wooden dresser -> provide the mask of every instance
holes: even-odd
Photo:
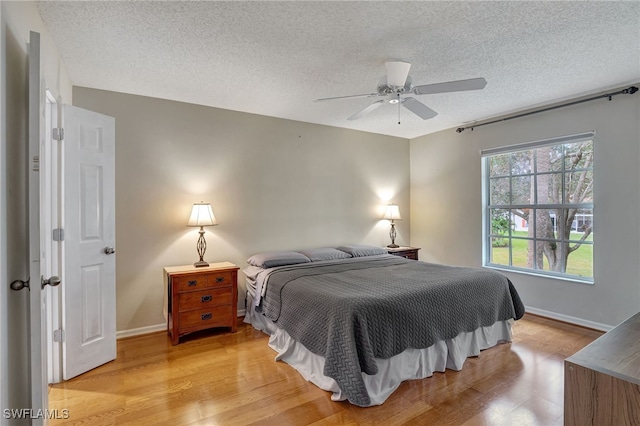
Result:
[[[397,248],[387,248],[389,254],[391,254],[413,260],[418,260],[418,252],[421,248],[409,247],[399,247]]]
[[[640,312],[591,343],[583,349],[565,360],[564,411],[564,424],[568,426],[607,425],[615,426],[640,425]]]
[[[178,343],[181,336],[197,331],[217,327],[229,327],[233,333],[237,329],[237,266],[229,262],[211,263],[208,267],[196,267],[192,265],[171,267],[164,267],[164,277],[168,300],[168,330],[174,345]]]

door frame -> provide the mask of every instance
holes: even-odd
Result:
[[[52,240],[53,229],[60,227],[60,175],[62,164],[60,160],[60,143],[53,138],[53,127],[61,128],[61,113],[62,99],[50,88],[46,87],[45,80],[45,132],[44,136],[45,146],[41,153],[41,201],[43,220],[41,227],[41,249],[44,254],[43,275],[48,276],[58,276],[64,280],[61,265],[61,242]],[[45,286],[46,308],[46,331],[48,352],[47,361],[47,380],[49,384],[62,382],[62,343],[54,341],[54,330],[62,329],[62,300],[61,287],[64,283],[57,287]]]
[[[41,180],[42,138],[44,134],[44,88],[41,57],[41,41],[39,32],[31,31],[28,49],[28,140],[28,200],[29,230],[28,234],[29,244],[28,256],[29,270],[29,306],[28,310],[29,336],[29,374],[31,409],[36,410],[48,410],[47,382],[46,378],[48,348],[46,344],[45,334],[46,325],[43,311],[47,301],[43,296],[44,292],[41,285],[43,252],[40,244],[42,240],[41,191]],[[32,419],[32,425],[48,424],[46,418],[40,419]]]

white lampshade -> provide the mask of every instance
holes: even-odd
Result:
[[[394,204],[389,204],[391,205],[387,205],[385,213],[383,217],[383,219],[392,220],[402,220],[399,210],[398,206]]]
[[[204,203],[194,203],[189,220],[187,226],[199,227],[202,226],[213,226],[218,224],[216,220],[213,212],[210,203]]]

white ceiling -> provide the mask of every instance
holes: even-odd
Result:
[[[526,108],[640,82],[640,2],[554,2],[487,2],[465,1],[443,2],[327,2],[323,1],[287,2],[172,2],[77,2],[46,1],[38,3],[39,11],[59,50],[74,85],[181,101],[245,112],[410,138]],[[385,61],[399,58],[413,64],[410,72],[416,85],[479,77],[488,80],[485,90],[421,96],[417,98],[439,113],[434,119],[423,121],[404,108],[401,112],[401,124],[397,125],[398,109],[387,103],[359,121],[345,119],[375,100],[363,98],[314,103],[316,98],[376,92],[377,82],[386,74]]]

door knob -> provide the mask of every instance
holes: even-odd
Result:
[[[43,275],[41,278],[41,284],[42,288],[44,288],[46,284],[47,285],[54,287],[58,286],[61,282],[61,279],[57,276],[53,276],[48,279],[44,279]]]
[[[109,246],[108,246],[104,248],[104,253],[108,255],[113,254],[115,253],[115,249],[113,247]]]
[[[29,279],[25,280],[27,281],[19,280],[15,280],[10,283],[10,288],[14,291],[19,291],[23,289],[24,288],[29,288]]]

